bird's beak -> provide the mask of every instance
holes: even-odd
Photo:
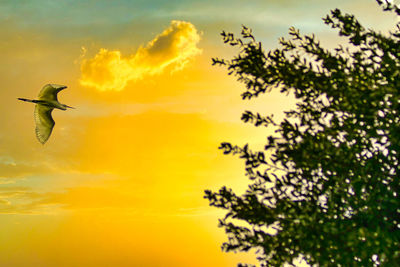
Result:
[[[68,108],[74,109],[76,108],[66,105],[64,105]]]

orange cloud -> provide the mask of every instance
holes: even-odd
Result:
[[[129,81],[135,81],[144,78],[144,77],[162,73],[168,66],[174,71],[182,69],[194,56],[200,54],[202,51],[196,46],[200,40],[200,36],[193,24],[183,21],[172,20],[169,27],[151,41],[145,47],[141,47],[132,55],[124,57],[119,50],[109,51],[103,47],[92,59],[82,59],[81,64],[81,77],[80,81],[81,85],[95,88],[102,91],[112,90],[117,91],[123,90]]]

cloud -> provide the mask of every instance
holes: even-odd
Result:
[[[46,204],[41,204],[39,200],[43,198],[42,194],[33,191],[31,188],[22,186],[13,186],[9,187],[0,187],[0,214],[42,214],[48,212]]]
[[[140,47],[133,55],[123,56],[120,51],[116,50],[112,51],[102,48],[93,58],[89,59],[83,58],[81,62],[81,77],[80,81],[81,85],[95,88],[101,91],[106,91],[110,90],[119,91],[123,90],[129,81],[135,81],[145,77],[162,73],[167,67],[174,71],[182,69],[193,57],[201,53],[201,49],[196,46],[200,40],[200,36],[193,24],[183,21],[173,20],[168,28],[158,35],[144,47]]]
[[[40,174],[51,173],[51,171],[48,167],[43,164],[38,164],[34,163],[30,164],[19,163],[17,164],[5,164],[1,162],[0,163],[0,167],[1,171],[0,176],[0,184],[6,184],[11,183],[9,179],[19,178],[35,174]]]

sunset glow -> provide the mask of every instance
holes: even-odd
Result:
[[[144,78],[150,78],[149,76],[161,73],[168,67],[173,71],[181,69],[188,63],[191,58],[201,53],[201,49],[197,48],[197,44],[200,40],[200,36],[195,28],[191,23],[173,20],[168,28],[158,35],[144,47],[140,47],[134,54],[123,57],[119,50],[109,51],[103,47],[92,59],[83,59],[81,65],[82,77],[80,81],[81,85],[92,87],[102,91],[113,90],[118,91],[123,90],[128,82]]]
[[[240,96],[245,87],[221,67],[211,65],[213,57],[230,59],[240,51],[223,44],[219,35],[222,30],[239,34],[242,24],[251,28],[266,50],[276,47],[280,36],[287,36],[287,29],[293,25],[305,32],[314,32],[328,48],[341,41],[319,19],[336,7],[355,14],[377,30],[391,24],[372,0],[340,1],[193,1],[74,1],[16,1],[0,1],[1,65],[0,116],[0,266],[58,266],[219,267],[236,266],[238,262],[257,263],[254,253],[223,253],[220,246],[226,239],[225,233],[218,226],[218,218],[224,216],[223,211],[210,207],[203,197],[205,189],[217,190],[225,185],[239,192],[245,191],[248,183],[242,159],[223,155],[218,146],[225,140],[242,146],[246,143],[261,149],[271,131],[242,123],[240,119],[243,110],[252,110],[282,118],[282,112],[294,106],[293,99],[276,91],[252,101],[243,101]],[[67,85],[67,89],[59,93],[57,100],[77,108],[66,111],[54,110],[53,115],[56,123],[50,138],[44,146],[36,140],[34,129],[33,104],[17,101],[17,97],[35,98],[43,86],[48,83]]]

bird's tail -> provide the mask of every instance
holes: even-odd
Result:
[[[18,98],[18,100],[29,102],[36,103],[36,102],[37,101],[28,99],[22,98]]]

